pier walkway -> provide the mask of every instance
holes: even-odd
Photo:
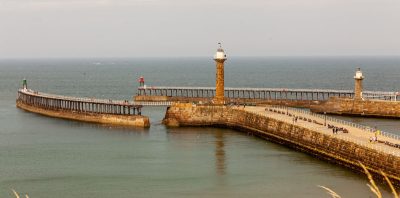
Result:
[[[370,127],[333,118],[325,115],[317,114],[304,110],[300,109],[277,106],[258,107],[254,106],[244,106],[234,108],[242,108],[247,111],[260,115],[269,117],[288,123],[313,130],[330,136],[348,141],[389,154],[400,157],[400,136],[398,135],[380,131],[375,142],[370,142],[370,138],[375,136],[376,130]],[[340,131],[336,134],[333,133],[332,127],[342,128],[346,132]],[[293,119],[297,117],[297,122]]]

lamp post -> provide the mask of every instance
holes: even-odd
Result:
[[[324,126],[326,126],[326,118],[327,120],[326,116],[326,112],[324,112]]]

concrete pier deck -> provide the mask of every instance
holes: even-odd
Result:
[[[328,116],[313,113],[306,110],[276,106],[258,107],[252,106],[248,106],[241,109],[250,112],[255,113],[276,119],[284,122],[289,123],[328,135],[334,138],[337,138],[351,142],[387,153],[395,155],[400,157],[400,136],[382,131],[377,132],[376,130],[370,127],[356,124]],[[344,133],[341,131],[334,135],[332,128],[328,128],[328,125],[346,129],[349,133]],[[378,133],[377,138],[378,141],[370,142],[371,137],[375,137],[375,133]],[[297,120],[296,122],[292,119],[295,117],[302,118]],[[325,116],[326,118],[326,127],[325,124]]]

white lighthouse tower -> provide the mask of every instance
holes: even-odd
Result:
[[[355,100],[361,100],[362,98],[363,85],[362,82],[364,78],[364,77],[360,68],[357,68],[354,78],[355,80],[354,97]]]
[[[214,101],[215,104],[219,104],[223,105],[225,101],[224,96],[224,63],[227,58],[225,53],[223,49],[222,48],[221,43],[217,43],[219,44],[219,48],[217,50],[216,54],[214,55],[214,59],[216,63],[216,92],[215,96]]]

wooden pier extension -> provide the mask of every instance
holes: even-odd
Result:
[[[44,93],[39,92],[28,89],[19,89],[16,104],[20,108],[32,112],[53,117],[63,118],[82,121],[112,124],[142,127],[150,127],[149,118],[141,115],[141,105],[137,105],[132,102],[100,99],[83,98],[63,96]]]

